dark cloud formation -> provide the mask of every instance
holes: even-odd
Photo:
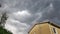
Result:
[[[27,29],[36,22],[38,22],[43,21],[47,19],[54,22],[58,24],[60,24],[60,0],[0,0],[0,2],[2,5],[2,7],[0,9],[0,13],[5,12],[5,10],[8,14],[9,18],[8,17],[6,28],[13,32],[14,34],[22,34],[26,33],[27,34]],[[8,26],[7,27],[7,25],[8,25]],[[9,28],[10,27],[12,28]],[[19,33],[17,33],[17,32],[18,32]]]
[[[52,0],[21,0],[23,1],[20,0],[21,1],[18,0],[16,1],[19,1],[18,4],[15,5],[16,8],[20,8],[22,10],[26,9],[30,11],[29,12],[33,13],[40,12],[40,10],[42,10],[48,6],[49,6],[49,5],[51,1]]]

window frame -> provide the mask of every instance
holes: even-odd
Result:
[[[58,34],[56,28],[53,28],[53,32],[54,34]]]

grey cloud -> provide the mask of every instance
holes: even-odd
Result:
[[[59,11],[60,7],[60,0],[54,0],[53,3],[53,4],[55,11]]]
[[[36,21],[38,22],[39,20],[39,22],[47,19],[57,23],[58,24],[60,24],[59,20],[60,22],[60,5],[59,7],[60,3],[60,0],[55,0],[53,1],[52,2],[53,7],[48,7],[44,9],[46,10],[43,10],[42,17]]]
[[[60,24],[59,22],[60,22],[60,1],[59,0],[13,0],[13,1],[12,0],[0,0],[2,4],[2,5],[5,5],[0,8],[0,12],[4,12],[4,11],[7,11],[9,16],[8,23],[6,23],[11,25],[15,27],[18,29],[17,32],[20,32],[21,34],[26,33],[27,34],[27,30],[26,30],[31,24],[34,24],[34,22],[39,22],[47,19],[57,23],[57,24]],[[29,13],[23,16],[23,15],[21,15],[19,14],[19,15],[16,15],[18,11],[22,12],[23,10],[29,10],[27,11]],[[25,30],[21,30],[19,29],[19,25],[21,28],[26,28]],[[31,15],[28,15],[28,14],[31,14]],[[12,21],[9,20],[12,19]],[[18,21],[18,22],[15,22],[15,21]],[[41,12],[42,14],[40,14]],[[21,23],[23,24],[21,25]],[[51,6],[51,5],[53,5]],[[14,13],[16,13],[14,14]],[[25,25],[25,24],[27,24]],[[3,11],[2,11],[3,10]],[[24,13],[23,13],[24,14]],[[14,22],[13,21],[14,21]],[[23,25],[24,24],[24,25]],[[26,26],[27,25],[27,26]],[[26,31],[26,32],[25,31]]]
[[[19,8],[23,10],[25,9],[30,10],[31,13],[41,12],[38,10],[42,10],[48,6],[49,6],[49,5],[51,1],[52,0],[24,0],[26,1],[22,0],[24,1],[18,2],[18,3],[15,7]]]

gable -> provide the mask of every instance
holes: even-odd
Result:
[[[45,24],[49,24],[55,27],[60,29],[60,26],[52,22],[48,21],[46,22],[41,22],[36,24],[32,27],[28,33],[37,25],[40,25],[43,24],[41,25]]]
[[[42,27],[48,26],[48,23],[44,23],[46,24],[36,24],[32,27],[28,33],[32,31],[34,31],[40,29],[40,25],[41,27],[44,26]]]

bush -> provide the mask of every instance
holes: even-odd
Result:
[[[2,27],[0,27],[0,34],[13,34],[9,31],[8,31]]]

